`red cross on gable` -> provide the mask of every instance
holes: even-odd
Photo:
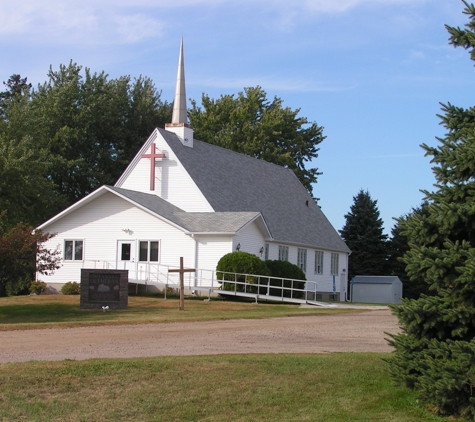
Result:
[[[162,153],[158,154],[156,152],[156,147],[155,143],[151,143],[151,150],[150,154],[144,154],[140,157],[143,158],[150,158],[150,189],[151,191],[155,190],[155,159],[158,158],[166,158],[165,154]]]

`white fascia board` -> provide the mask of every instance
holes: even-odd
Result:
[[[123,184],[139,162],[142,156],[147,150],[150,146],[152,142],[154,142],[157,138],[159,133],[156,127],[142,147],[127,167],[115,184],[114,187],[122,187]]]
[[[335,252],[345,254],[351,254],[351,252],[334,249],[326,247],[319,246],[307,244],[303,244],[281,240],[272,239],[272,242],[276,244],[284,245],[295,246],[303,248],[312,249],[322,250],[331,252]]]
[[[135,206],[140,209],[162,221],[180,230],[186,234],[190,234],[190,232],[181,226],[173,222],[143,206],[142,205],[137,203],[129,198],[113,190],[112,190],[106,186],[103,186],[106,190],[127,201]]]
[[[195,236],[200,236],[213,235],[232,236],[236,235],[236,232],[189,232],[190,235]]]
[[[58,214],[57,214],[36,228],[35,230],[39,229],[42,230],[49,225],[54,222],[62,218],[72,212],[78,209],[102,195],[107,191],[111,191],[105,186],[102,186],[97,189],[88,195],[77,202],[73,204]]]
[[[235,232],[237,233],[255,221],[259,219],[260,221],[256,223],[259,229],[263,234],[265,239],[267,239],[270,241],[274,240],[273,239],[273,238],[262,214],[260,212],[256,214],[256,215],[240,228]]]
[[[73,211],[75,211],[100,196],[107,192],[111,193],[132,204],[136,207],[142,210],[164,222],[178,229],[186,234],[190,233],[189,231],[173,222],[143,206],[104,185],[84,198],[69,207],[63,211],[41,225],[34,230],[40,229],[42,230],[49,225],[54,222],[62,218],[67,215]]]

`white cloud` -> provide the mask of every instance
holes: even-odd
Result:
[[[229,10],[246,8],[256,16],[262,14],[274,16],[267,21],[269,25],[278,23],[281,30],[292,29],[301,19],[313,14],[332,13],[341,13],[365,5],[400,5],[421,3],[429,0],[291,0],[274,0],[270,2],[266,0],[96,0],[84,0],[80,2],[68,0],[24,0],[20,2],[0,1],[0,37],[15,35],[28,42],[60,44],[73,43],[80,43],[84,45],[130,43],[135,43],[147,38],[160,36],[166,27],[171,25],[170,18],[165,12],[178,9],[185,13],[196,9],[195,18],[206,8],[218,7]]]
[[[107,2],[99,2],[85,1],[80,3],[57,0],[50,0],[42,3],[35,1],[24,1],[18,7],[0,2],[0,37],[14,35],[31,42],[58,44],[76,43],[84,45],[92,45],[126,43],[133,43],[162,33],[163,23],[144,13],[132,13],[128,10],[120,9],[116,3],[107,6]]]

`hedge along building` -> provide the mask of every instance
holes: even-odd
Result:
[[[318,299],[327,299],[330,294],[344,301],[347,283],[347,266],[349,250],[292,170],[193,139],[193,128],[187,122],[183,53],[183,42],[180,48],[177,83],[172,122],[163,129],[155,129],[114,186],[103,186],[43,224],[38,228],[58,235],[47,243],[47,247],[61,250],[63,259],[61,268],[43,280],[57,290],[67,281],[78,281],[81,268],[108,268],[129,269],[129,280],[146,280],[164,283],[168,267],[177,267],[180,257],[184,257],[185,267],[197,269],[193,276],[195,285],[206,285],[213,276],[217,263],[222,256],[236,250],[252,253],[263,259],[287,260],[297,265],[306,273],[308,289],[319,293]]]

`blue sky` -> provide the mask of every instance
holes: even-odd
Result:
[[[122,0],[84,0],[80,2],[64,0],[24,0],[20,2],[0,0],[0,81],[6,81],[14,72],[26,78],[35,86],[45,81],[50,65],[55,69],[71,60],[96,72],[104,71],[112,77],[145,75],[153,79],[164,100],[173,101],[180,37],[184,37],[187,97],[200,101],[202,93],[217,97],[242,91],[244,87],[260,85],[268,94],[268,98],[281,97],[285,106],[301,109],[300,115],[323,126],[326,139],[320,146],[319,157],[311,164],[323,172],[314,188],[323,211],[336,229],[341,229],[354,198],[360,189],[368,190],[377,203],[388,234],[394,223],[393,218],[405,214],[422,202],[421,188],[431,190],[434,181],[429,158],[425,156],[419,144],[437,145],[436,137],[445,133],[436,115],[440,110],[440,101],[466,107],[473,105],[475,70],[467,52],[448,45],[444,24],[461,27],[467,23],[461,0]]]

